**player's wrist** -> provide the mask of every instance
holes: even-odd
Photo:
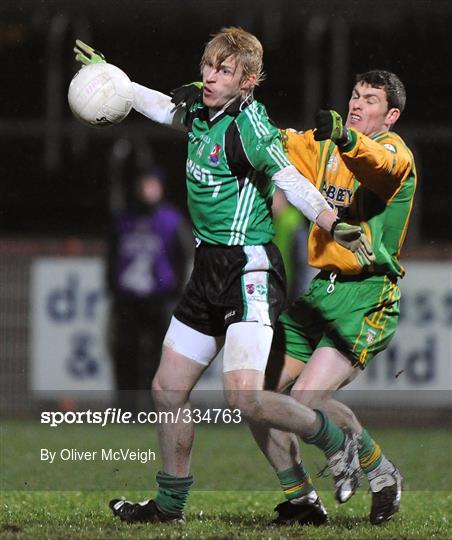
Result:
[[[334,239],[334,233],[336,228],[338,224],[342,222],[343,221],[339,218],[335,218],[337,219],[332,223],[330,230],[330,234]]]
[[[349,130],[345,127],[344,126],[342,132],[340,136],[335,138],[334,141],[336,145],[342,149],[349,144],[351,136],[350,135]]]
[[[319,227],[328,233],[331,229],[333,224],[337,217],[334,211],[329,208],[321,211],[317,216],[315,221],[318,227]]]
[[[339,149],[343,152],[347,152],[353,149],[356,144],[357,140],[357,135],[355,131],[344,127],[344,135],[337,141],[335,141]]]

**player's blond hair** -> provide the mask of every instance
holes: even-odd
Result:
[[[243,70],[242,82],[254,74],[257,78],[253,86],[257,86],[265,77],[263,70],[263,47],[259,40],[252,34],[238,27],[228,27],[222,29],[217,33],[213,35],[210,41],[206,44],[200,65],[201,71],[206,64],[210,64],[218,69],[223,61],[233,54],[237,59]]]

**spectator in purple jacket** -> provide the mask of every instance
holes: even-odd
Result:
[[[152,379],[158,367],[163,339],[167,328],[174,303],[183,287],[191,258],[192,239],[183,215],[164,199],[165,173],[156,167],[138,175],[130,202],[126,208],[112,216],[107,271],[108,285],[112,296],[111,311],[111,352],[114,364],[117,389],[119,393],[119,406],[135,411],[139,409],[140,389],[143,395],[148,395]]]

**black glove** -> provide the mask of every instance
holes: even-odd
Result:
[[[320,110],[316,115],[315,119],[316,125],[316,129],[314,135],[315,141],[322,141],[330,138],[338,147],[344,146],[350,142],[350,134],[343,124],[341,116],[335,110]]]
[[[203,83],[201,82],[192,82],[177,88],[171,91],[170,94],[172,97],[171,101],[175,106],[173,110],[178,108],[185,107],[188,111],[194,103],[201,97],[202,93]]]

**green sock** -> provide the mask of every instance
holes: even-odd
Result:
[[[184,510],[188,496],[189,489],[193,482],[193,476],[183,477],[176,477],[159,470],[156,477],[159,487],[155,498],[155,502],[162,511],[170,513],[179,513]]]
[[[284,470],[278,471],[276,473],[278,477],[285,496],[287,500],[292,500],[308,493],[314,489],[314,487],[308,474],[305,470],[301,460],[298,464],[293,467]]]
[[[322,420],[322,424],[318,432],[312,436],[303,438],[304,442],[315,445],[323,451],[328,459],[337,452],[343,445],[345,437],[345,433],[320,410],[315,410]]]
[[[364,473],[368,474],[379,466],[383,459],[383,455],[380,447],[371,437],[366,429],[364,428],[359,438],[358,453],[360,465]]]

